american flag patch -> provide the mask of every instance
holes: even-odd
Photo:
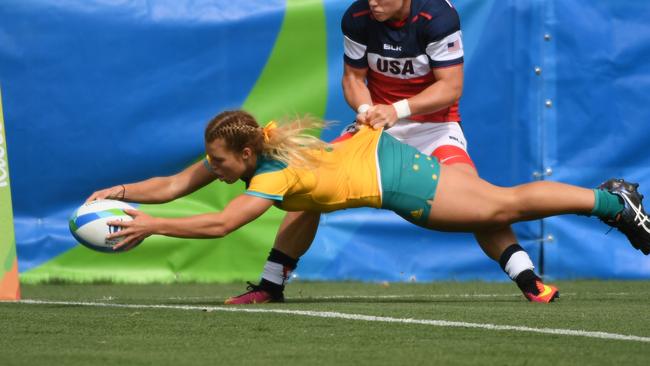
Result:
[[[450,52],[455,52],[460,50],[460,42],[461,41],[457,40],[456,41],[448,43],[447,44],[447,51]]]

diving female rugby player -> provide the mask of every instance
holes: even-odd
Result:
[[[215,238],[222,237],[256,219],[273,205],[287,211],[327,212],[354,207],[371,207],[391,210],[414,224],[434,230],[470,232],[507,226],[515,222],[563,214],[594,215],[624,233],[634,247],[646,254],[650,254],[650,221],[642,206],[642,197],[637,191],[638,186],[619,179],[608,180],[596,189],[588,189],[556,182],[542,181],[506,188],[494,186],[478,177],[454,166],[441,165],[437,159],[423,154],[411,146],[402,143],[380,129],[364,126],[349,139],[330,145],[304,133],[306,129],[318,127],[320,121],[310,118],[298,119],[281,125],[271,122],[262,129],[251,115],[243,111],[228,111],[218,115],[208,123],[204,136],[207,157],[173,176],[153,178],[139,182],[111,187],[93,193],[87,200],[110,198],[143,203],[166,202],[188,194],[216,180],[230,184],[243,179],[248,190],[227,204],[223,211],[178,218],[153,217],[136,210],[125,210],[135,220],[109,222],[123,229],[109,237],[124,237],[115,247],[131,247],[153,234],[184,238]],[[523,293],[530,301],[549,302],[558,297],[557,289],[539,281],[537,293]]]

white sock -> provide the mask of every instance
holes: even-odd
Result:
[[[267,261],[264,267],[262,278],[268,281],[279,285],[284,286],[291,275],[292,270],[278,263]]]
[[[515,280],[520,273],[528,269],[533,270],[535,268],[528,254],[524,251],[517,251],[511,255],[509,259],[506,263],[504,270],[512,280]]]

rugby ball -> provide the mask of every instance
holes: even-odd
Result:
[[[104,200],[97,200],[86,203],[79,207],[72,215],[69,221],[69,227],[70,231],[76,240],[83,245],[91,249],[102,252],[111,253],[126,251],[122,248],[115,250],[111,248],[121,241],[121,237],[107,239],[106,235],[119,231],[120,227],[107,225],[107,222],[116,220],[131,221],[132,217],[125,213],[123,209],[136,209],[128,203],[115,200],[106,199]]]

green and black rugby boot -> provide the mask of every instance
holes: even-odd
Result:
[[[618,196],[624,205],[624,209],[612,219],[600,219],[605,223],[617,229],[627,237],[633,247],[641,251],[646,255],[650,254],[650,219],[644,210],[642,202],[644,196],[639,193],[637,189],[639,185],[638,183],[629,183],[622,179],[610,179],[598,186],[598,189],[605,190]]]

